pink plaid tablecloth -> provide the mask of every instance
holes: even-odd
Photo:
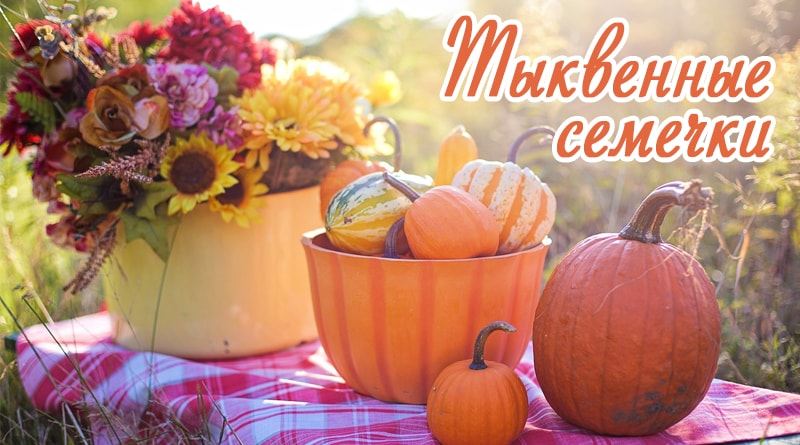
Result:
[[[110,323],[106,314],[101,313],[49,325],[49,331],[40,325],[26,329],[17,344],[19,370],[26,390],[36,407],[63,415],[64,403],[92,427],[95,443],[114,443],[134,438],[148,442],[175,443],[185,439],[205,437],[213,442],[252,444],[345,444],[362,443],[401,444],[435,444],[427,428],[424,406],[383,403],[353,392],[336,373],[318,343],[311,343],[278,353],[230,361],[196,362],[164,355],[129,351],[109,341]],[[528,424],[517,444],[606,444],[610,443],[641,444],[706,443],[755,439],[800,433],[800,396],[715,380],[707,397],[690,416],[660,435],[638,438],[614,438],[593,435],[561,420],[546,403],[534,376],[531,347],[516,370],[527,387],[530,402]]]

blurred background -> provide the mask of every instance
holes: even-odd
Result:
[[[371,0],[266,2],[257,0],[200,1],[203,6],[218,5],[261,37],[291,42],[298,56],[315,55],[335,61],[365,83],[384,70],[393,70],[402,82],[403,98],[384,112],[398,121],[404,138],[404,171],[433,174],[439,142],[455,126],[462,123],[475,138],[483,159],[504,159],[509,143],[527,126],[542,124],[557,126],[566,116],[676,115],[698,104],[612,103],[531,104],[439,102],[439,91],[450,56],[440,45],[445,25],[457,13],[464,10],[518,19],[525,25],[521,52],[532,57],[547,54],[582,54],[602,22],[617,15],[630,20],[630,37],[622,55],[773,55],[778,60],[774,96],[760,104],[700,104],[704,114],[773,114],[778,120],[775,157],[763,164],[648,163],[557,164],[548,150],[526,150],[520,160],[549,184],[559,200],[548,272],[573,244],[594,233],[620,230],[643,197],[656,186],[669,180],[699,178],[716,190],[715,209],[692,219],[675,212],[665,226],[670,241],[696,253],[717,288],[724,329],[718,377],[738,382],[800,393],[800,118],[800,0],[614,0],[599,2],[588,0],[482,0],[442,2],[423,0]],[[48,217],[43,206],[32,199],[25,163],[13,156],[0,160],[0,296],[11,305],[23,325],[33,323],[42,315],[24,294],[38,295],[55,319],[98,310],[99,288],[77,297],[65,298],[60,290],[75,269],[79,256],[52,246],[43,232]],[[159,0],[105,0],[99,3],[119,9],[119,16],[108,24],[109,32],[123,27],[131,21],[147,19],[159,22],[178,2]],[[0,413],[10,415],[25,402],[10,371],[14,356],[3,354],[0,366]],[[0,333],[16,330],[13,321],[5,311],[0,311]],[[2,1],[4,12],[25,10],[24,1]],[[11,65],[0,63],[0,82],[5,86]],[[0,39],[8,42],[9,28],[3,25]]]

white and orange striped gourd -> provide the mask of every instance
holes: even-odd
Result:
[[[505,254],[524,250],[539,244],[547,236],[555,220],[556,200],[548,185],[543,182],[527,167],[523,168],[516,164],[516,153],[523,142],[532,135],[545,134],[553,135],[553,131],[546,127],[534,127],[522,134],[512,145],[507,162],[476,160],[467,163],[454,177],[452,185],[463,189],[477,198],[490,209],[502,228],[498,254]]]

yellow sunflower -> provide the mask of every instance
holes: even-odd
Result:
[[[172,215],[178,212],[187,213],[193,209],[197,203],[203,202],[216,195],[223,193],[226,187],[231,187],[237,183],[237,179],[232,175],[241,165],[233,160],[234,152],[225,146],[217,145],[202,133],[200,136],[192,135],[188,139],[177,139],[174,145],[169,148],[161,167],[161,174],[177,188],[177,194],[170,199],[168,207],[168,214]]]
[[[269,155],[274,146],[283,151],[302,152],[312,159],[328,158],[331,150],[339,148],[341,143],[348,145],[360,144],[365,139],[361,132],[365,118],[358,101],[365,96],[365,89],[351,80],[347,72],[333,63],[311,58],[304,58],[290,61],[278,61],[274,67],[265,65],[262,71],[262,84],[257,88],[246,91],[241,98],[233,99],[239,110],[245,132],[246,167],[251,168],[257,165],[266,172],[269,166]]]
[[[209,206],[211,210],[220,213],[225,223],[234,220],[240,227],[249,227],[250,223],[257,221],[259,216],[257,211],[258,203],[254,198],[267,193],[268,189],[266,185],[259,182],[263,175],[263,171],[256,169],[241,169],[234,174],[238,180],[236,184],[226,190],[221,194],[209,198]]]

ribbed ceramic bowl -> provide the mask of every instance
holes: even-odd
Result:
[[[485,358],[512,366],[518,364],[532,335],[533,318],[540,294],[541,275],[550,240],[532,249],[507,255],[463,260],[409,260],[353,255],[334,250],[321,228],[306,234],[302,241],[306,253],[316,323],[321,342],[334,366],[347,383],[357,391],[384,401],[419,404],[425,403],[428,392],[439,372],[451,363],[470,357],[476,335],[483,326],[495,320],[506,320],[518,328],[517,333],[491,336],[487,346]]]

